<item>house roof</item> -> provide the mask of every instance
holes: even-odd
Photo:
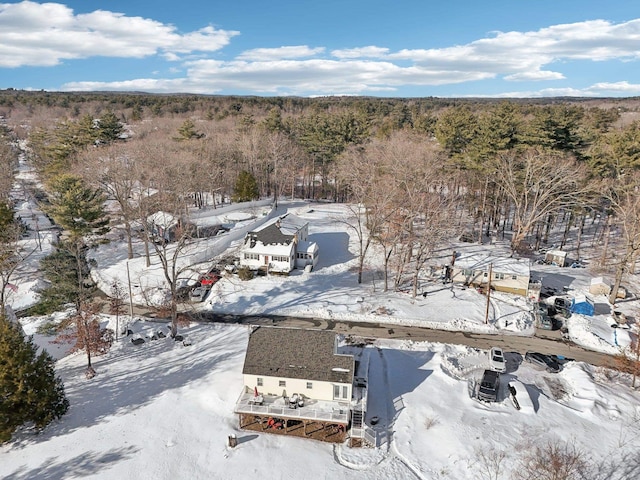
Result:
[[[159,226],[165,228],[169,228],[173,226],[177,225],[178,221],[174,216],[166,212],[159,211],[147,217],[147,222],[151,224]]]
[[[316,254],[319,249],[317,243],[313,242],[309,242],[301,241],[298,244],[297,250],[298,252],[302,252],[310,254]]]
[[[290,244],[293,238],[293,235],[287,235],[282,232],[274,222],[256,231],[250,232],[247,234],[248,238],[253,238],[265,245],[280,244]]]
[[[335,334],[327,331],[270,327],[255,327],[250,336],[242,374],[260,375],[274,377],[289,378],[342,383],[352,383],[354,372],[354,359],[352,355],[343,355],[335,354]]]
[[[308,222],[301,218],[289,213],[275,218],[269,221],[252,231],[248,232],[247,237],[254,238],[266,245],[273,244],[283,244],[291,242],[295,234],[299,232]]]
[[[513,275],[530,276],[530,260],[525,258],[521,259],[510,257],[505,257],[482,254],[471,254],[469,255],[463,255],[456,259],[454,266],[459,269],[464,269],[488,271],[490,264],[493,264],[492,269],[494,273],[503,273]]]

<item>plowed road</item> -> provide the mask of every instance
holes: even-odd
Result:
[[[534,336],[525,336],[501,334],[481,334],[430,329],[421,327],[361,322],[352,322],[307,318],[268,316],[233,316],[211,315],[205,319],[211,321],[246,324],[319,329],[333,331],[341,334],[367,338],[407,339],[411,340],[463,345],[481,349],[488,349],[494,346],[500,347],[506,352],[517,352],[523,355],[528,351],[535,351],[547,354],[552,354],[600,366],[612,366],[615,358],[610,355],[584,349],[574,343],[563,340],[558,332],[540,331]]]

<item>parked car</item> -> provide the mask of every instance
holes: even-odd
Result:
[[[504,355],[502,349],[498,347],[492,347],[489,352],[489,360],[490,368],[495,371],[501,373],[506,372],[506,363]]]
[[[491,370],[485,370],[477,392],[477,398],[482,401],[489,402],[497,402],[500,379],[500,375],[498,372]]]
[[[201,276],[198,281],[199,282],[201,286],[210,286],[216,283],[222,277],[217,273],[210,272]]]
[[[197,286],[191,291],[190,296],[190,300],[193,302],[203,302],[208,294],[210,289],[205,286]]]
[[[556,373],[560,371],[560,365],[554,356],[540,353],[536,352],[527,352],[525,355],[525,360],[530,363],[537,366],[541,367],[552,373]]]

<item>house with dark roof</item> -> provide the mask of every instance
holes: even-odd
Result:
[[[335,333],[324,331],[286,328],[258,327],[251,332],[243,369],[244,384],[252,388],[257,387],[259,391],[268,395],[289,396],[295,392],[309,399],[350,403],[354,374],[354,356],[337,354],[336,339]]]
[[[307,241],[309,223],[305,220],[292,214],[288,213],[271,220],[246,234],[244,243],[240,255],[240,266],[247,267],[252,270],[264,270],[268,273],[287,273],[296,268],[304,268],[308,265],[316,266],[318,258],[318,247],[316,243]]]
[[[344,436],[348,427],[364,430],[364,415],[366,411],[366,373],[356,377],[356,369],[365,372],[366,368],[356,361],[353,355],[338,353],[338,343],[336,334],[330,331],[255,326],[250,334],[243,369],[244,388],[236,404],[235,412],[239,414],[241,428],[256,422],[263,423],[275,419],[286,427],[292,422],[303,425],[305,432],[310,423],[336,427]]]

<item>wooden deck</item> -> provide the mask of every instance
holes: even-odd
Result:
[[[255,403],[254,394],[243,391],[238,400],[235,407],[235,413],[242,414],[249,414],[263,417],[267,416],[301,420],[308,420],[347,425],[349,421],[350,407],[348,403],[344,402],[333,402],[313,400],[305,398],[304,405],[301,407],[291,408],[287,399],[281,396],[267,395],[263,395],[261,404]]]

